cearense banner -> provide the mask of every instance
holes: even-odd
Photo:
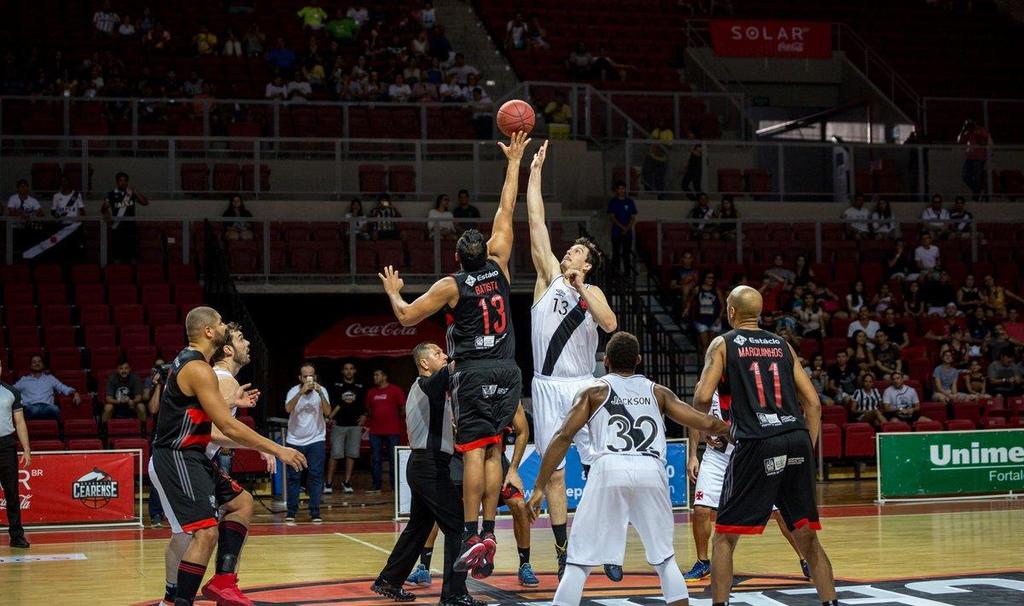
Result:
[[[879,501],[892,500],[1010,494],[1024,493],[1024,429],[939,432],[881,433],[876,435],[879,473],[878,496]]]

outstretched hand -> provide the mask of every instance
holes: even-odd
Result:
[[[379,273],[378,275],[382,282],[386,293],[390,295],[398,294],[404,287],[404,281],[399,276],[399,272],[390,265],[384,268],[383,273]]]
[[[518,131],[513,134],[509,146],[500,141],[496,142],[504,153],[510,162],[520,162],[524,154],[526,147],[531,143],[532,139],[527,138],[527,133],[523,131]]]
[[[235,394],[235,406],[242,408],[251,408],[255,406],[259,398],[260,394],[260,389],[252,388],[250,383],[239,386]]]
[[[546,158],[546,153],[549,141],[550,140],[545,140],[545,141],[534,155],[531,165],[531,170],[539,170],[543,165]]]
[[[540,515],[541,505],[545,495],[543,491],[536,487],[535,488],[527,504],[527,512],[531,522],[536,521]]]

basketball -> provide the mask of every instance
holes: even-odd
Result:
[[[527,133],[531,132],[535,125],[535,113],[530,104],[525,101],[517,99],[513,99],[503,104],[498,110],[496,120],[499,130],[506,136],[511,137],[515,132],[522,131]]]

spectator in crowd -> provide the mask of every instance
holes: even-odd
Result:
[[[74,189],[67,176],[62,176],[60,180],[60,190],[54,194],[52,200],[51,215],[56,218],[68,218],[85,216],[85,207],[82,194],[78,190]]]
[[[388,382],[388,373],[383,369],[376,369],[373,374],[374,386],[367,392],[366,399],[367,414],[366,421],[370,438],[372,487],[369,493],[380,494],[382,486],[382,461],[387,460],[389,464],[390,486],[395,486],[395,471],[393,461],[393,451],[398,444],[400,435],[403,430],[403,419],[406,396],[402,389]]]
[[[391,102],[407,102],[412,94],[411,87],[406,83],[403,74],[396,74],[394,81],[388,88],[388,97]]]
[[[527,22],[527,33],[529,40],[531,50],[548,50],[552,47],[544,38],[546,35],[546,31],[541,24],[538,16],[533,14]]]
[[[322,29],[328,16],[327,12],[319,5],[319,0],[309,0],[309,4],[305,6],[297,12],[297,16],[302,20],[304,30],[309,31],[318,31]]]
[[[932,236],[940,239],[946,236],[950,228],[949,220],[950,218],[949,212],[943,207],[943,197],[939,194],[933,194],[931,200],[931,204],[923,210],[920,217],[923,229],[930,231]]]
[[[437,24],[437,18],[435,10],[432,3],[428,0],[424,4],[423,8],[418,13],[418,20],[424,29],[431,31]]]
[[[350,202],[350,209],[345,215],[345,219],[350,220],[351,229],[355,230],[356,237],[360,239],[366,240],[370,239],[370,235],[368,222],[364,215],[362,203],[359,198],[353,198]]]
[[[691,305],[687,312],[693,323],[693,328],[698,335],[702,356],[710,343],[722,330],[722,321],[725,311],[725,298],[721,290],[716,284],[716,277],[713,271],[705,271],[700,284],[694,292]]]
[[[54,391],[64,396],[72,396],[76,406],[81,404],[81,396],[72,388],[64,384],[46,370],[42,355],[37,354],[30,357],[29,368],[30,373],[22,377],[13,385],[19,393],[24,411],[24,415],[27,420],[45,419],[60,420],[60,409],[54,401]]]
[[[860,386],[851,396],[849,400],[849,418],[851,422],[866,422],[878,428],[885,422],[885,417],[881,409],[882,405],[882,396],[874,385],[875,378],[873,374],[869,372],[863,375],[860,380]]]
[[[940,253],[939,248],[932,243],[933,236],[928,232],[921,233],[920,245],[915,248],[914,259],[918,270],[923,276],[927,277],[933,273],[939,265],[940,261]]]
[[[822,284],[820,285],[810,281],[806,286],[806,291],[812,293],[816,301],[826,313],[836,318],[843,319],[849,318],[849,314],[841,308],[840,298],[828,288]]]
[[[429,37],[427,32],[425,29],[420,31],[416,38],[412,39],[409,44],[409,52],[415,57],[422,57],[427,55],[429,50]]]
[[[973,119],[969,119],[964,122],[962,129],[957,138],[958,143],[965,145],[965,159],[962,171],[962,179],[974,196],[974,200],[979,200],[986,181],[986,164],[989,154],[989,147],[993,142],[989,132],[986,128],[977,124]]]
[[[953,209],[949,211],[948,215],[950,220],[954,222],[949,225],[950,233],[961,238],[965,239],[970,237],[973,215],[970,211],[966,210],[966,199],[962,196],[955,196]]]
[[[979,347],[988,346],[990,340],[993,334],[993,329],[986,314],[983,306],[978,306],[973,309],[972,313],[968,315],[966,320],[969,338],[972,344]]]
[[[266,37],[264,33],[260,31],[259,26],[254,20],[250,25],[243,38],[243,47],[247,57],[257,57],[263,54]]]
[[[925,281],[922,285],[922,296],[925,300],[928,315],[944,315],[954,319],[962,315],[957,308],[955,303],[956,297],[956,291],[952,285],[948,271],[944,270],[939,271],[937,279]]]
[[[248,241],[253,239],[253,230],[250,222],[240,220],[225,224],[225,238],[232,241],[239,240],[244,240]],[[221,217],[250,218],[254,215],[245,207],[243,199],[239,194],[235,194],[230,198],[229,203]]]
[[[312,523],[321,523],[320,505],[324,484],[324,465],[326,441],[326,419],[331,413],[330,399],[325,389],[319,384],[314,365],[308,362],[299,367],[299,382],[287,392],[285,407],[288,418],[286,445],[304,454],[308,464],[306,490],[309,496],[309,512]],[[302,477],[302,472],[289,468],[287,472],[287,509],[285,522],[294,523],[300,504],[299,496]]]
[[[703,168],[702,145],[698,143],[693,146],[690,151],[684,171],[683,178],[681,184],[681,189],[685,192],[688,199],[695,201],[698,193],[703,189],[702,182]]]
[[[784,257],[780,254],[776,254],[773,258],[773,263],[771,267],[766,270],[766,274],[774,280],[782,285],[785,290],[791,290],[794,284],[796,276],[795,272],[785,267],[785,262]]]
[[[544,116],[545,120],[548,124],[570,124],[572,119],[572,109],[567,102],[565,93],[561,90],[555,91],[555,98],[547,103],[542,112]]]
[[[887,309],[893,306],[895,299],[888,283],[883,282],[879,287],[879,291],[871,297],[870,307],[877,313],[880,314],[884,313]]]
[[[528,27],[521,12],[517,12],[512,19],[507,22],[506,29],[505,48],[508,49],[522,50],[526,48],[527,42]]]
[[[858,316],[861,309],[868,309],[869,301],[863,280],[858,279],[853,282],[850,287],[850,292],[845,297],[845,302],[846,310],[851,317]],[[873,339],[873,333],[869,337]]]
[[[896,237],[899,232],[897,223],[893,215],[891,206],[888,200],[883,197],[879,197],[871,214],[871,221],[870,228],[877,238],[882,239]]]
[[[125,39],[135,38],[137,31],[129,15],[123,15],[121,21],[117,29],[117,33],[120,38]]]
[[[697,195],[696,203],[689,213],[688,218],[700,221],[696,223],[691,223],[691,227],[700,239],[713,239],[717,237],[717,225],[710,222],[709,220],[715,217],[715,212],[709,203],[709,198],[706,193],[702,192]]]
[[[877,374],[882,380],[889,381],[894,373],[901,373],[904,371],[900,348],[891,342],[886,332],[879,330],[876,335],[876,343],[874,351],[874,367],[873,372]]]
[[[884,320],[879,328],[879,332],[884,332],[892,344],[902,349],[910,345],[909,336],[904,326],[896,321],[897,315],[895,309],[891,307],[884,312]]]
[[[1000,285],[996,284],[994,277],[991,275],[986,275],[983,280],[983,287],[982,291],[985,298],[985,306],[990,313],[997,317],[1006,317],[1007,313],[1007,298],[1013,299],[1019,303],[1024,304],[1024,299]]]
[[[267,84],[265,88],[265,98],[272,100],[287,100],[288,96],[288,87],[283,78],[279,74],[274,77],[273,81]]]
[[[31,467],[32,455],[22,398],[17,388],[0,382],[0,487],[5,495],[8,531],[11,548],[25,549],[31,546],[25,536],[20,514],[21,501],[19,493],[20,488],[19,467],[17,452],[19,441],[23,452],[21,464],[27,469]]]
[[[821,353],[815,353],[812,357],[810,364],[804,369],[815,389],[822,404],[827,405],[833,404],[833,400],[826,394],[829,386],[829,377],[828,372],[824,365],[824,359]]]
[[[616,79],[621,82],[625,82],[627,78],[627,74],[628,70],[634,70],[635,66],[627,64],[620,64],[610,57],[606,47],[599,44],[597,53],[592,64],[592,73],[594,78],[604,81]]]
[[[999,351],[998,359],[990,363],[988,367],[988,391],[994,395],[1008,397],[1021,395],[1024,382],[1019,368],[1015,365],[1012,347],[1004,347]],[[997,330],[1003,326],[999,325]]]
[[[133,373],[130,364],[126,361],[122,361],[118,366],[116,371],[109,376],[106,384],[104,404],[101,419],[102,425],[106,426],[109,420],[115,415],[119,417],[124,414],[136,416],[140,422],[146,422],[147,410],[143,402],[143,385],[138,376]]]
[[[893,252],[886,258],[885,273],[884,275],[886,280],[908,280],[913,281],[920,277],[915,263],[912,263],[905,248],[905,244],[902,238],[897,238]]]
[[[841,350],[836,353],[836,363],[828,368],[829,382],[829,394],[837,404],[846,405],[857,388],[860,371],[858,367],[850,361],[848,351]]]
[[[202,92],[204,81],[195,69],[190,72],[189,78],[183,83],[184,90],[187,96],[194,97]]]
[[[1017,308],[1010,308],[1006,319],[1003,323],[1009,337],[1013,340],[1019,343],[1024,342],[1024,322],[1021,322],[1020,314]]]
[[[800,335],[805,338],[813,338],[821,341],[824,337],[825,330],[824,328],[828,321],[828,315],[819,304],[812,293],[806,293],[804,297],[802,304],[796,315],[797,326]]]
[[[941,359],[944,354],[948,352],[953,356],[951,364],[959,370],[965,370],[971,355],[971,349],[966,337],[966,334],[962,327],[955,325],[950,329],[949,338],[940,346],[939,355]]]
[[[689,309],[692,295],[696,288],[699,275],[699,273],[695,265],[693,253],[689,251],[685,251],[682,256],[680,261],[673,270],[674,275],[671,284],[670,289],[674,291],[678,291],[681,299],[681,309],[685,310]]]
[[[296,62],[296,56],[293,50],[287,47],[284,38],[278,37],[275,42],[275,47],[267,53],[267,60],[271,67],[282,73],[290,73]]]
[[[108,192],[101,206],[101,212],[105,220],[110,223],[111,237],[111,250],[115,262],[130,263],[136,260],[138,251],[138,225],[134,220],[137,205],[149,206],[149,199],[130,185],[129,176],[126,172],[117,172],[115,179],[115,188]]]
[[[849,361],[856,367],[860,376],[867,372],[871,371],[875,365],[875,359],[866,334],[864,331],[858,330],[854,334],[851,340],[851,345],[847,348]]]
[[[920,399],[915,389],[905,384],[906,375],[898,373],[892,376],[892,384],[887,387],[883,394],[884,412],[888,420],[900,420],[908,423],[912,423],[918,420],[931,420],[926,417],[920,417]]]
[[[581,41],[576,46],[570,54],[566,62],[569,78],[580,79],[590,78],[592,71],[592,65],[595,59],[588,50],[585,43]]]
[[[430,56],[436,58],[440,61],[445,64],[451,60],[451,56],[453,52],[451,43],[446,36],[444,28],[441,24],[435,27],[430,44]]]
[[[464,189],[460,189],[457,195],[457,205],[453,212],[454,218],[465,219],[479,219],[481,215],[479,209],[470,203],[470,198],[468,190]]]
[[[941,364],[933,370],[933,398],[937,401],[947,404],[968,399],[968,395],[958,392],[958,384],[960,372],[953,364],[954,352],[947,350],[941,354]]]
[[[161,22],[157,21],[153,27],[143,37],[143,46],[146,51],[160,53],[170,48],[171,32],[164,27]]]
[[[136,28],[140,34],[144,34],[154,28],[155,20],[150,7],[144,7],[141,17],[137,20]]]
[[[301,69],[298,69],[293,72],[293,76],[287,85],[288,97],[291,102],[303,102],[308,101],[313,94],[312,86],[305,76]]]
[[[795,276],[794,281],[794,286],[804,286],[813,281],[815,277],[815,273],[808,262],[806,255],[800,255],[797,256],[794,262],[794,272]]]
[[[16,186],[16,192],[9,197],[7,208],[7,215],[10,217],[15,217],[26,221],[32,218],[46,216],[38,200],[30,194],[29,184],[27,180],[23,179],[18,179]]]
[[[200,24],[198,33],[192,38],[192,43],[195,48],[196,54],[201,57],[215,55],[217,50],[218,40],[217,36],[210,31],[206,25]]]
[[[988,399],[992,397],[988,392],[987,387],[987,378],[981,367],[981,363],[976,359],[972,359],[969,364],[969,368],[964,378],[967,392],[972,399],[980,401]]]
[[[625,274],[631,274],[633,270],[632,254],[633,240],[633,230],[638,212],[634,200],[627,196],[626,185],[623,181],[617,181],[615,185],[615,194],[608,202],[606,211],[611,222],[612,264],[613,271],[621,271]]]
[[[374,239],[379,240],[399,240],[401,236],[398,224],[390,219],[401,218],[401,213],[393,206],[390,195],[385,192],[379,195],[377,206],[372,209],[369,216],[379,220],[371,222],[371,226]]]
[[[925,301],[920,291],[920,284],[917,282],[908,282],[907,291],[904,297],[903,303],[904,309],[904,314],[909,317],[922,317],[925,315],[926,305]]]
[[[346,16],[353,19],[361,29],[363,27],[369,22],[369,12],[366,8],[364,3],[360,2],[356,2],[346,11]]]
[[[439,194],[435,200],[435,208],[428,210],[428,229],[431,236],[440,235],[445,236],[454,234],[456,230],[453,220],[454,216],[449,209],[450,199],[447,194]]]
[[[226,57],[244,57],[243,53],[242,42],[238,38],[232,29],[229,28],[226,33],[225,38],[225,42],[223,48],[222,55]]]
[[[879,323],[875,320],[871,319],[869,309],[866,305],[862,305],[855,310],[856,319],[849,324],[846,337],[852,341],[857,332],[864,332],[869,341],[874,340],[880,328]]]
[[[455,75],[460,85],[468,85],[470,75],[480,76],[479,70],[475,67],[466,63],[464,53],[455,53],[454,64],[446,70],[449,75]]]
[[[964,282],[956,292],[956,299],[957,307],[963,311],[966,316],[970,316],[974,314],[975,309],[983,307],[984,303],[984,297],[980,289],[976,285],[974,274],[970,274],[965,277]]]
[[[739,211],[736,210],[736,205],[732,198],[732,193],[722,193],[722,201],[718,205],[718,209],[715,213],[719,219],[730,219],[734,220],[739,219]],[[719,237],[728,237],[730,240],[736,233],[736,224],[727,222],[725,223],[719,223],[717,227]]]
[[[865,200],[863,194],[856,194],[851,205],[842,212],[841,218],[845,223],[845,227],[848,237],[858,240],[864,239],[870,235],[870,226],[868,221],[871,217],[871,212],[865,206]]]
[[[329,392],[333,403],[329,417],[334,423],[331,433],[331,457],[326,478],[325,493],[331,495],[338,461],[344,457],[345,462],[344,479],[341,485],[341,490],[348,495],[354,492],[351,481],[355,463],[359,458],[362,435],[362,428],[366,419],[366,411],[365,402],[366,390],[362,384],[356,381],[356,366],[351,362],[345,362],[342,367],[342,380],[332,385]]]
[[[109,37],[113,37],[115,33],[115,29],[120,21],[119,16],[113,11],[109,0],[104,0],[101,8],[94,13],[92,20],[95,31],[98,35]]]
[[[439,87],[439,96],[442,103],[455,103],[464,101],[466,98],[466,93],[464,87],[458,84],[457,80],[457,76],[453,74],[448,74],[448,80]]]

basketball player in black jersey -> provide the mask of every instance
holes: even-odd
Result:
[[[517,197],[520,161],[530,141],[522,131],[513,135],[509,145],[498,143],[508,160],[505,180],[489,241],[476,229],[466,230],[458,240],[456,254],[461,270],[434,283],[427,292],[411,303],[405,302],[400,293],[405,284],[390,265],[379,275],[397,318],[403,326],[413,326],[447,307],[453,319],[447,333],[447,352],[456,364],[449,385],[456,422],[455,449],[464,456],[464,544],[456,570],[471,570],[474,577],[483,579],[492,571],[495,548],[494,527],[498,498],[503,479],[501,445],[503,433],[512,421],[521,393],[521,373],[515,362],[515,339],[510,310],[510,279],[508,265],[513,243],[513,213]],[[478,526],[478,515],[483,509],[483,529]]]
[[[740,534],[761,534],[776,504],[806,561],[823,606],[837,606],[832,566],[814,531],[821,528],[815,501],[814,446],[820,427],[820,403],[816,391],[802,367],[795,362],[797,355],[785,340],[758,327],[763,298],[758,291],[748,286],[738,286],[727,297],[727,316],[733,330],[715,338],[709,345],[702,374],[694,395],[695,406],[705,411],[709,410],[716,387],[721,398],[728,398],[732,419],[730,432],[737,445],[726,471],[716,523],[711,573],[713,606],[727,606],[733,579],[733,553]]]
[[[261,436],[234,417],[219,390],[218,380],[208,361],[216,350],[225,344],[226,326],[217,312],[210,307],[198,307],[189,312],[185,322],[189,344],[174,360],[166,378],[153,444],[151,477],[173,531],[192,534],[192,539],[178,566],[175,606],[192,606],[214,547],[218,546],[217,573],[204,589],[204,596],[223,606],[246,606],[252,604],[236,587],[234,571],[246,535],[245,527],[229,514],[219,519],[217,495],[231,479],[215,468],[205,453],[214,424],[233,443],[273,455],[295,469],[305,468],[306,460],[297,450],[283,447]],[[240,386],[237,398],[244,397],[244,388]]]

